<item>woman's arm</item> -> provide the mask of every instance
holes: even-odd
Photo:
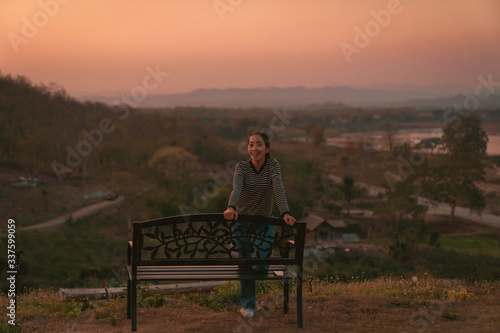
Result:
[[[230,196],[228,207],[224,213],[224,217],[228,220],[237,220],[238,214],[236,211],[236,206],[242,192],[243,182],[243,176],[241,167],[240,162],[236,165],[233,178],[233,189]]]
[[[274,160],[273,167],[272,178],[272,182],[273,190],[277,205],[280,211],[281,216],[287,225],[292,225],[295,223],[296,219],[291,216],[289,212],[290,211],[288,205],[286,195],[286,191],[283,184],[281,176],[281,171],[279,163],[277,160]]]

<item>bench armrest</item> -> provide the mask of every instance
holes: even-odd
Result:
[[[129,267],[132,263],[132,256],[133,246],[133,242],[131,241],[129,241],[127,253],[127,264]]]

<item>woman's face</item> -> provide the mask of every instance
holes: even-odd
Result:
[[[266,147],[264,140],[258,135],[256,134],[252,136],[251,136],[249,140],[248,147],[248,152],[251,158],[254,163],[259,163],[264,161],[265,159],[265,155],[270,151],[270,147]]]

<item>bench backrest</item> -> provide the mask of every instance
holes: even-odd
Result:
[[[237,222],[244,222],[254,226],[260,224],[265,233],[271,225],[274,230],[272,241],[272,249],[264,259],[243,259],[238,257],[239,244],[246,241],[241,238],[241,223],[235,225],[235,221],[227,221],[222,214],[195,214],[161,218],[133,223],[134,262],[141,266],[169,265],[174,266],[190,265],[194,266],[203,265],[268,264],[302,265],[306,228],[306,222],[297,222],[292,226],[287,226],[281,218],[252,215],[239,215]],[[262,235],[258,234],[253,237],[257,239],[253,244],[253,251],[260,252],[259,244],[262,244]]]

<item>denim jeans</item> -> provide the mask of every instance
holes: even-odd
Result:
[[[236,248],[239,258],[265,258],[271,254],[274,235],[274,225],[258,224],[251,224],[247,222],[236,222],[232,228],[234,238],[235,237]],[[240,300],[242,308],[245,309],[256,310],[256,295],[255,280],[240,280]],[[268,265],[252,265],[251,268],[256,271],[260,272],[264,272],[268,270]]]

